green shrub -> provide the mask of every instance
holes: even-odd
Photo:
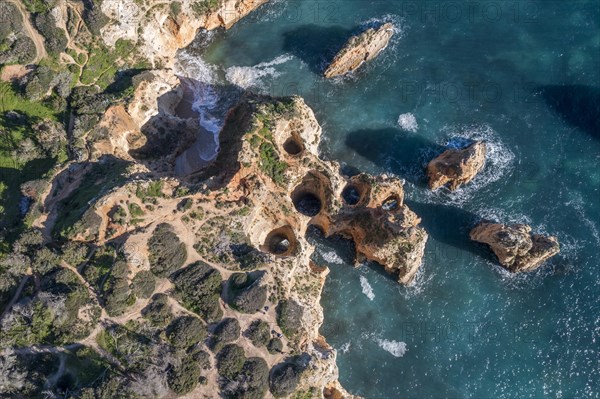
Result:
[[[222,278],[219,272],[204,262],[199,261],[188,266],[180,270],[171,276],[171,280],[175,286],[175,293],[185,307],[201,316],[207,322],[213,322],[221,319],[223,312],[219,303],[221,291]]]
[[[155,289],[156,282],[156,278],[150,271],[146,270],[142,270],[136,274],[132,281],[133,291],[137,297],[143,298],[147,298],[151,296]]]
[[[262,279],[265,274],[263,271],[248,273],[236,273],[232,274],[227,283],[224,298],[228,304],[238,311],[245,313],[255,313],[261,309],[266,302],[268,294],[267,286],[261,283]]]
[[[73,241],[68,241],[61,249],[62,255],[62,259],[66,262],[72,266],[76,267],[85,261],[87,257],[88,250],[89,250],[88,246],[82,243]]]
[[[268,365],[264,359],[257,357],[247,359],[241,370],[233,381],[222,380],[222,396],[231,399],[260,399],[264,397],[269,387],[269,369]]]
[[[264,141],[260,146],[259,150],[260,166],[261,170],[271,178],[277,185],[283,185],[286,181],[285,175],[288,165],[284,162],[280,160],[274,145],[270,142]]]
[[[74,342],[87,336],[95,325],[99,314],[99,308],[92,303],[88,291],[74,273],[67,269],[59,269],[41,279],[39,290],[31,297],[22,299],[17,306],[12,308],[9,314],[5,316],[2,328],[0,332],[0,346],[28,346],[36,344],[47,344],[60,345]]]
[[[113,265],[117,258],[117,253],[115,248],[111,245],[105,245],[107,246],[98,247],[84,269],[82,273],[83,276],[96,291],[101,293],[103,289],[103,283],[107,279]]]
[[[193,203],[193,200],[190,198],[186,198],[182,200],[177,204],[177,210],[180,212],[184,212],[188,210],[192,207]]]
[[[109,276],[103,286],[102,295],[105,309],[110,316],[118,316],[123,314],[126,308],[132,305],[136,299],[135,295],[130,288],[128,280],[129,269],[127,263],[123,261],[117,261],[111,268]]]
[[[199,363],[191,356],[185,356],[181,361],[180,365],[172,367],[169,371],[167,377],[169,388],[179,395],[185,394],[193,390],[199,382],[201,375],[201,368]]]
[[[173,316],[170,306],[168,302],[168,296],[164,294],[160,293],[154,295],[151,300],[149,304],[141,311],[142,316],[148,320],[152,325],[160,327],[164,327],[172,320]]]
[[[243,348],[234,344],[227,344],[217,355],[217,367],[219,375],[222,377],[232,380],[241,372],[246,360]]]
[[[270,339],[267,345],[267,348],[268,352],[272,354],[281,353],[283,349],[283,344],[280,338],[274,338]]]
[[[142,185],[138,185],[136,191],[136,196],[143,201],[153,198],[158,198],[163,197],[162,189],[163,187],[163,180],[158,180],[156,181],[152,181],[145,187]]]
[[[217,325],[212,335],[210,345],[214,352],[218,352],[222,348],[224,344],[232,342],[239,338],[241,329],[238,320],[234,318],[225,318]]]
[[[301,322],[302,320],[304,310],[302,306],[292,299],[288,299],[280,301],[276,308],[277,318],[277,323],[286,337],[292,338],[298,334],[302,326]]]
[[[176,348],[181,349],[185,349],[202,341],[206,338],[206,329],[203,323],[198,318],[191,316],[181,316],[172,321],[167,328],[166,333],[167,337],[172,345]]]
[[[54,16],[50,13],[43,12],[45,13],[39,13],[35,15],[34,22],[36,28],[44,38],[45,46],[50,55],[57,55],[65,50],[68,41],[65,33],[63,29],[57,27]]]
[[[128,206],[129,212],[132,218],[138,218],[144,215],[144,211],[142,209],[138,204],[134,203],[129,203]]]
[[[142,371],[148,366],[148,361],[156,350],[156,345],[147,337],[121,325],[116,324],[112,324],[107,326],[97,335],[96,340],[100,348],[104,349],[122,363],[123,366],[127,368],[129,373]]]
[[[34,272],[38,274],[43,276],[60,267],[60,260],[59,256],[46,247],[44,247],[39,249],[33,257],[32,268]]]
[[[122,206],[118,205],[115,205],[111,210],[108,215],[113,223],[121,225],[124,225],[126,222],[127,214],[125,210]]]
[[[257,347],[262,347],[268,345],[271,337],[270,329],[269,325],[266,321],[258,319],[253,321],[248,328],[245,333],[246,337],[251,340],[252,344]]]
[[[31,13],[46,13],[50,11],[52,7],[54,7],[57,1],[51,0],[24,0],[23,3],[26,9]]]
[[[108,361],[100,356],[100,354],[90,347],[82,346],[70,351],[65,351],[65,368],[66,374],[74,377],[71,385],[66,387],[72,391],[76,391],[77,389],[91,385],[99,379],[104,377],[105,372],[113,366]]]
[[[185,244],[181,242],[169,224],[163,223],[157,226],[148,242],[149,258],[151,270],[157,277],[167,277],[180,268],[184,263],[187,257],[187,253]]]
[[[276,365],[270,370],[269,380],[270,390],[274,397],[281,397],[289,395],[295,391],[299,383],[302,372],[307,368],[309,357],[308,355],[302,355],[287,359],[283,362]]]
[[[174,1],[170,3],[170,11],[173,17],[177,17],[181,12],[181,3],[177,1]]]
[[[220,0],[196,0],[191,6],[193,11],[195,12],[197,16],[201,17],[207,14],[215,11],[219,8]]]
[[[101,28],[105,26],[111,19],[102,13],[100,5],[93,0],[85,0],[84,3],[85,7],[82,16],[85,23],[92,34],[96,35],[100,35]]]

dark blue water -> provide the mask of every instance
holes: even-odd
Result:
[[[569,398],[600,397],[600,261],[600,13],[598,1],[415,2],[393,1],[303,1],[269,4],[225,33],[212,34],[200,61],[193,47],[180,56],[188,75],[216,83],[229,83],[276,95],[301,94],[315,111],[324,131],[323,156],[366,172],[397,174],[405,179],[407,202],[421,217],[430,236],[422,269],[414,287],[401,287],[374,264],[352,269],[352,247],[343,242],[319,239],[317,257],[331,268],[321,301],[326,313],[322,333],[337,350],[341,382],[348,390],[367,398],[428,397],[515,398],[544,397]],[[497,266],[488,252],[468,241],[468,228],[483,217],[504,222],[529,222],[536,230],[558,236],[562,252],[533,274],[512,276]],[[490,151],[484,172],[471,184],[453,194],[428,192],[422,166],[446,145],[469,139],[486,139]],[[373,22],[392,21],[398,29],[392,44],[375,60],[351,77],[328,81],[319,77],[329,56],[348,36]]]

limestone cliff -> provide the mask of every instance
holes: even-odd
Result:
[[[533,271],[545,261],[560,252],[558,241],[555,237],[536,234],[531,234],[531,227],[523,224],[506,225],[493,223],[482,222],[469,233],[472,240],[489,245],[492,250],[498,258],[500,264],[513,273]]]
[[[337,76],[346,74],[359,68],[363,63],[371,60],[378,56],[380,52],[386,48],[394,33],[394,28],[391,23],[387,23],[377,28],[371,28],[360,34],[352,37],[337,54],[324,73],[325,78],[331,78]]]
[[[452,191],[473,180],[477,174],[483,167],[485,163],[486,150],[486,146],[484,142],[476,142],[463,149],[448,149],[430,162],[427,167],[427,174],[430,189],[434,190],[443,186],[447,186]]]
[[[115,22],[103,27],[102,36],[106,44],[113,45],[119,39],[128,39],[139,45],[142,54],[156,67],[171,67],[174,60],[175,53],[192,42],[200,28],[210,30],[222,27],[226,29],[269,0],[208,0],[204,1],[184,0],[179,1],[179,7],[175,8],[168,3],[158,3],[147,0],[102,1],[102,11]]]

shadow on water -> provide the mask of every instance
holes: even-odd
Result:
[[[312,24],[307,24],[291,30],[284,33],[283,49],[299,58],[309,66],[310,70],[316,74],[322,74],[326,66],[333,58],[353,33],[354,29],[346,29],[340,26],[326,27],[319,26]]]
[[[443,151],[443,147],[417,135],[408,135],[400,129],[390,128],[382,129],[364,129],[351,132],[346,136],[345,144],[362,156],[384,169],[396,174],[418,186],[425,187],[426,183],[424,168],[428,160],[427,153],[439,153]]]
[[[596,139],[600,139],[600,88],[591,86],[579,85],[549,85],[547,86],[540,86],[539,89],[546,103],[562,118],[571,125],[580,129],[589,134]]]
[[[415,202],[407,200],[406,204],[421,217],[423,226],[431,238],[460,250],[469,252],[486,260],[491,261],[495,260],[490,250],[484,246],[470,240],[469,235],[470,230],[480,221],[480,217],[474,213],[452,206],[427,203]],[[452,260],[442,254],[436,254],[441,259]]]

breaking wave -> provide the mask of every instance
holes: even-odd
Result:
[[[282,74],[275,67],[285,63],[293,59],[293,57],[289,55],[281,55],[270,61],[261,63],[254,66],[233,66],[226,69],[226,78],[228,82],[244,89],[252,89],[266,90],[265,81],[268,78],[274,78],[279,76]]]
[[[390,340],[382,339],[378,338],[377,341],[379,347],[396,357],[403,357],[407,350],[407,346],[405,342],[401,342]]]
[[[472,181],[464,185],[452,192],[444,188],[438,190],[429,194],[437,201],[454,203],[458,205],[463,204],[469,200],[479,191],[483,188],[499,180],[509,174],[513,170],[515,155],[501,140],[499,134],[489,126],[485,125],[475,125],[477,126],[455,127],[445,128],[445,138],[439,144],[449,148],[461,148],[475,141],[484,141],[486,144],[486,160],[483,168]],[[436,154],[429,154],[431,160]]]
[[[350,342],[346,342],[340,347],[339,351],[342,353],[347,353],[349,350],[351,346],[351,344]]]
[[[401,114],[398,119],[398,124],[403,130],[415,133],[418,129],[418,124],[415,116],[411,113],[404,113],[406,114]]]
[[[343,259],[335,252],[333,251],[327,251],[329,252],[325,252],[321,253],[322,258],[327,262],[333,264],[343,265],[344,263]]]
[[[362,276],[360,276],[360,282],[363,294],[364,294],[372,301],[374,300],[375,296],[372,286],[369,283],[366,277]]]

